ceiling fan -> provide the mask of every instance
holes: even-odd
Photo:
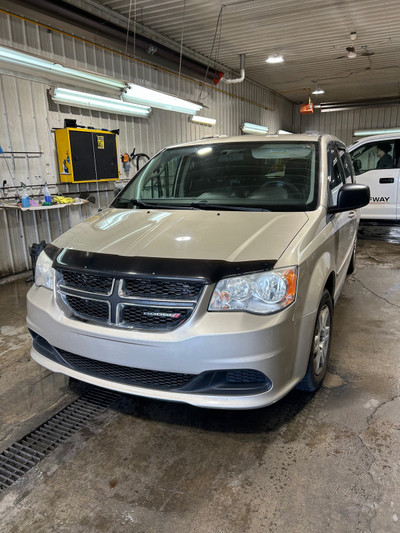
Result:
[[[338,57],[334,59],[341,59],[346,58],[353,59],[359,56],[365,56],[369,57],[375,54],[374,53],[374,52],[368,50],[368,46],[366,45],[361,45],[361,52],[357,53],[354,45],[353,45],[346,47],[346,54]],[[353,44],[357,37],[357,32],[351,32],[350,34],[350,38]]]
[[[341,59],[346,58],[353,59],[359,56],[364,56],[369,57],[375,54],[375,52],[371,51],[369,51],[367,46],[363,45],[362,47],[361,45],[361,52],[357,53],[355,47],[353,46],[346,47],[346,54],[335,58],[336,59]]]

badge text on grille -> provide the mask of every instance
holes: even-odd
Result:
[[[146,311],[142,313],[144,314],[142,315],[152,317],[172,318],[179,318],[181,315],[181,313],[176,313],[158,312],[154,312]]]

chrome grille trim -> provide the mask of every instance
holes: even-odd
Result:
[[[107,304],[108,308],[108,318],[103,320],[99,318],[96,319],[96,322],[107,324],[111,323],[110,317],[111,313],[111,306],[109,301],[92,298],[85,297],[80,295],[65,293],[61,293],[61,297],[63,302],[74,316],[81,318],[87,321],[93,321],[93,316],[87,314],[81,313],[74,308],[68,301],[68,297],[78,298],[85,301],[96,302]]]
[[[148,316],[148,319],[145,323],[143,320],[141,329],[145,330],[160,331],[166,331],[174,329],[188,320],[193,312],[195,306],[191,305],[181,306],[172,305],[166,306],[164,301],[162,305],[155,305],[153,301],[152,305],[138,304],[129,304],[123,303],[117,305],[117,322],[119,326],[131,329],[135,329],[135,322],[126,320],[125,315],[125,311],[129,311],[138,312],[143,311],[142,316]],[[154,324],[154,320],[159,323]]]
[[[180,326],[190,319],[206,286],[206,282],[198,279],[143,276],[118,278],[114,278],[106,273],[99,274],[90,272],[78,273],[64,269],[57,272],[56,296],[61,309],[72,318],[106,326],[147,331],[166,331],[174,329]],[[138,287],[144,287],[145,294],[127,295],[126,284],[130,282],[136,292]],[[107,292],[95,292],[91,289],[98,286],[107,288],[110,283],[112,290]],[[83,283],[87,279],[90,288],[79,287],[79,283]],[[181,298],[185,293],[189,295],[187,299]],[[105,305],[109,306],[106,314]],[[72,280],[70,285],[66,280]]]
[[[154,304],[158,306],[162,306],[164,305],[168,306],[193,305],[197,304],[198,300],[200,296],[203,291],[205,285],[203,285],[198,295],[197,299],[169,299],[153,298],[146,296],[131,296],[127,295],[123,288],[124,285],[127,280],[119,280],[118,291],[118,296],[124,300],[128,300],[135,305],[150,305]]]
[[[121,297],[134,300],[139,299],[153,300],[157,301],[161,300],[189,302],[197,303],[205,284],[198,279],[190,278],[168,278],[164,277],[160,278],[147,278],[141,277],[120,280],[119,293]],[[135,283],[139,285],[142,284],[141,291],[137,290],[140,295],[131,294],[132,290],[127,289],[128,285]],[[152,292],[158,295],[148,295]],[[186,291],[188,297],[183,297]],[[177,292],[180,297],[174,297]],[[168,291],[168,284],[171,285]],[[142,286],[147,284],[147,288]],[[147,290],[148,292],[143,292]]]
[[[63,271],[56,271],[56,278],[57,286],[64,289],[68,290],[72,289],[81,293],[89,293],[94,295],[105,296],[110,296],[114,290],[115,280],[116,279],[112,278],[111,286],[110,290],[106,292],[102,291],[96,291],[88,289],[87,287],[83,288],[79,288],[75,286],[64,283]],[[112,276],[97,276],[103,278],[109,278]],[[65,272],[72,273],[72,271],[65,270]],[[96,277],[92,274],[88,275],[92,277]],[[79,274],[79,275],[83,277],[83,274]]]

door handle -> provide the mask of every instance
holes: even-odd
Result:
[[[380,178],[379,181],[379,183],[383,184],[394,183],[394,178]]]
[[[350,211],[348,214],[348,218],[354,218],[356,216],[356,212],[354,211]]]

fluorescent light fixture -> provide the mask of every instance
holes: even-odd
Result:
[[[356,136],[368,136],[372,135],[389,134],[400,134],[400,128],[390,128],[388,129],[365,130],[358,130],[354,131],[353,135]]]
[[[206,125],[208,126],[212,126],[216,124],[216,119],[212,118],[205,117],[201,116],[194,115],[190,117],[189,116],[189,121],[198,124]]]
[[[42,72],[55,74],[73,81],[88,81],[99,85],[105,87],[121,89],[126,85],[121,81],[116,80],[112,78],[62,66],[61,64],[39,58],[35,56],[0,46],[0,63],[5,62],[14,65]]]
[[[208,154],[212,152],[212,147],[206,147],[202,148],[201,147],[198,151],[197,149],[197,154],[201,156],[204,155]]]
[[[285,131],[287,130],[278,130],[278,132],[276,133],[281,134],[293,134],[293,132]]]
[[[134,103],[177,112],[193,115],[202,109],[202,105],[187,101],[177,97],[158,91],[150,89],[131,83],[129,83],[122,94],[123,100]]]
[[[259,125],[245,122],[245,123],[241,125],[241,129],[243,133],[252,134],[267,134],[269,130],[269,128],[264,126]]]
[[[151,111],[151,108],[124,102],[120,100],[72,90],[63,88],[53,88],[50,92],[51,97],[54,102],[60,104],[69,105],[82,108],[99,111],[105,111],[105,112],[144,118],[148,117]]]
[[[284,62],[284,59],[282,55],[277,53],[275,53],[271,55],[265,61],[270,64],[275,64]]]

